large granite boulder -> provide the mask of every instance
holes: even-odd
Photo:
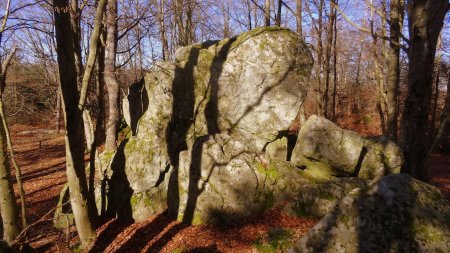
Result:
[[[292,154],[291,160],[295,165],[307,168],[305,172],[313,177],[327,179],[333,176],[355,176],[367,179],[378,179],[383,176],[394,173],[399,173],[403,162],[403,157],[402,152],[395,143],[385,140],[373,140],[365,138],[353,131],[342,129],[334,123],[322,117],[312,115],[305,123],[299,131],[297,142]]]
[[[101,187],[108,192],[109,200],[105,202],[111,206],[115,203],[115,208],[124,215],[131,213],[134,219],[138,221],[165,209],[169,203],[169,212],[173,215],[182,208],[180,202],[183,198],[184,181],[180,173],[186,173],[185,159],[186,154],[192,154],[199,142],[205,138],[222,133],[259,154],[266,149],[268,154],[284,153],[285,146],[274,146],[275,140],[281,131],[286,131],[296,116],[300,104],[306,95],[307,83],[313,62],[312,57],[307,47],[298,35],[290,30],[274,27],[264,27],[247,32],[233,38],[220,41],[211,41],[177,49],[175,62],[157,62],[143,80],[144,90],[138,83],[134,89],[138,94],[129,96],[124,109],[133,130],[133,135],[121,144],[116,154],[112,155],[110,160],[104,159],[97,186],[108,182],[110,186]],[[249,157],[245,159],[238,157],[236,164],[242,167],[242,171],[249,168],[243,161],[251,162]],[[133,119],[133,115],[138,115],[147,103],[148,107],[140,119]],[[193,169],[201,170],[202,164]],[[233,181],[234,184],[244,184],[237,181]],[[142,99],[144,93],[148,99]],[[134,98],[139,98],[137,103]]]
[[[333,210],[319,221],[304,237],[299,240],[290,252],[448,252],[450,240],[450,203],[442,195],[438,189],[420,181],[416,180],[405,174],[388,175],[365,189],[361,188],[355,189],[337,203]]]

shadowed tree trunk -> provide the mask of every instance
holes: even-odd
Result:
[[[390,24],[389,22],[390,29],[390,37],[389,46],[387,52],[387,74],[386,97],[386,111],[387,113],[386,118],[387,134],[390,139],[395,140],[397,139],[397,135],[398,127],[397,129],[398,115],[398,94],[400,78],[400,36],[403,28],[404,6],[404,0],[390,0]]]
[[[337,85],[338,78],[337,75],[337,25],[337,10],[334,10],[335,14],[333,26],[334,35],[333,48],[333,79],[332,108],[332,112],[331,117],[332,121],[336,122],[336,105]],[[335,3],[338,4],[338,0],[334,0]]]
[[[270,26],[270,0],[266,0],[265,3],[264,7],[265,17],[265,26]]]
[[[407,9],[408,12],[410,44],[409,55],[408,88],[402,120],[401,129],[400,144],[405,153],[405,163],[403,171],[411,174],[420,179],[424,179],[426,174],[425,163],[425,153],[428,142],[427,138],[428,118],[430,110],[432,87],[432,80],[437,42],[441,30],[443,26],[443,22],[450,5],[448,0],[413,0],[408,2]]]
[[[324,0],[319,0],[318,11],[318,27],[317,34],[318,38],[317,47],[317,67],[316,71],[317,89],[316,99],[317,107],[317,115],[319,116],[323,116],[324,114],[323,96],[322,91],[322,79],[323,47],[322,37],[323,27],[323,12]]]
[[[276,22],[276,26],[281,26],[281,15],[282,11],[281,13],[282,7],[282,0],[278,0],[277,7]]]
[[[97,53],[97,49],[100,35],[104,9],[107,1],[103,0],[98,1],[94,24],[94,28],[91,35],[89,47],[89,53],[82,79],[82,86],[80,91],[78,91],[77,69],[75,55],[75,44],[76,35],[73,34],[68,0],[53,0],[53,9],[55,21],[55,31],[57,46],[57,53],[61,90],[66,131],[65,139],[66,145],[66,170],[70,193],[70,197],[72,209],[77,230],[81,243],[81,248],[88,248],[95,238],[96,234],[93,223],[95,214],[95,210],[93,210],[93,199],[89,199],[87,182],[84,161],[84,142],[83,121],[82,116],[86,99],[88,86],[91,78]]]
[[[331,58],[331,51],[332,45],[334,38],[333,25],[335,21],[334,21],[336,17],[336,10],[337,9],[333,8],[333,2],[335,6],[336,4],[334,0],[330,0],[330,14],[328,22],[327,31],[327,41],[325,55],[325,65],[326,77],[325,81],[324,100],[324,113],[325,117],[329,118],[330,117],[329,110],[329,88],[330,84],[331,62],[330,64]]]

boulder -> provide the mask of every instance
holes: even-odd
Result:
[[[236,220],[265,210],[285,201],[293,201],[302,187],[311,183],[301,175],[301,171],[287,162],[272,160],[265,154],[227,134],[216,134],[198,138],[191,149],[180,154],[179,179],[180,202],[179,207],[179,219],[192,224],[213,223]]]
[[[300,174],[308,181],[303,181],[301,187],[296,193],[295,198],[292,198],[290,202],[284,207],[284,211],[289,214],[299,217],[308,217],[321,218],[332,211],[337,202],[353,190],[357,188],[366,188],[369,183],[368,181],[363,179],[354,177],[334,178],[330,180],[321,182],[313,181],[306,176],[304,172],[301,172]]]
[[[290,250],[291,253],[298,252],[448,252],[450,237],[450,203],[442,195],[438,189],[420,181],[416,180],[405,174],[384,176],[381,180],[372,183],[371,187],[365,189],[361,188],[352,191],[338,202],[331,212],[324,217],[303,237],[297,242],[294,248]]]
[[[312,177],[326,180],[334,176],[356,176],[367,179],[378,179],[385,175],[393,173],[399,173],[403,162],[403,157],[402,152],[395,143],[385,140],[373,140],[362,137],[358,133],[348,130],[342,129],[334,123],[322,117],[312,115],[305,123],[299,131],[297,142],[292,154],[291,161],[297,166],[306,167],[305,172]]]
[[[157,62],[143,80],[145,90],[136,85],[137,95],[130,95],[125,103],[128,118],[133,130],[133,135],[121,144],[118,150],[104,166],[100,176],[104,178],[96,183],[110,182],[111,187],[104,187],[109,193],[110,198],[109,203],[116,202],[117,208],[124,208],[123,213],[131,212],[133,217],[137,221],[143,220],[167,207],[167,203],[178,203],[182,195],[174,189],[183,182],[178,182],[182,152],[192,154],[195,144],[207,136],[224,133],[259,153],[268,146],[271,154],[282,157],[284,145],[274,148],[269,144],[275,140],[281,131],[287,130],[306,94],[307,82],[314,61],[306,45],[297,34],[287,29],[275,27],[262,27],[242,34],[236,37],[219,41],[210,41],[177,49],[175,62]],[[137,106],[134,97],[149,105],[141,118],[132,120],[134,114],[139,115],[140,110],[132,109]],[[180,206],[169,206],[169,212],[173,213]],[[248,167],[242,162],[237,162],[243,171]],[[143,93],[149,99],[142,99]]]

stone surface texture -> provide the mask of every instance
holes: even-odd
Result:
[[[297,142],[293,151],[291,160],[295,165],[306,167],[306,171],[315,177],[327,179],[333,176],[355,176],[367,179],[378,179],[382,176],[395,173],[399,173],[403,162],[403,154],[396,144],[390,141],[380,140],[373,140],[365,138],[353,131],[342,129],[334,123],[322,117],[312,115],[305,123],[299,132]]]
[[[299,240],[290,252],[416,252],[448,252],[450,241],[450,203],[442,195],[438,189],[420,181],[416,180],[405,174],[388,175],[365,189],[361,188],[355,189],[339,201],[332,211],[322,218],[304,237]]]

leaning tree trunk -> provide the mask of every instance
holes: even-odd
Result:
[[[408,82],[408,90],[403,113],[401,129],[400,144],[405,153],[405,163],[403,171],[411,174],[420,179],[424,179],[426,175],[425,164],[424,160],[428,141],[426,133],[428,128],[428,118],[430,110],[432,87],[432,77],[437,43],[440,32],[442,28],[444,19],[450,5],[448,0],[410,0],[408,4],[409,27],[410,43],[409,59]]]
[[[104,78],[108,94],[108,119],[106,125],[106,131],[105,150],[116,150],[117,146],[118,125],[120,120],[119,95],[119,85],[115,75],[116,65],[115,56],[116,58],[117,40],[117,0],[111,0],[108,2],[107,21],[107,30],[105,52]]]
[[[16,201],[13,188],[11,181],[10,169],[7,157],[7,147],[10,147],[11,157],[16,170],[16,176],[18,180],[19,188],[22,204],[22,215],[25,215],[25,209],[24,194],[20,176],[20,170],[14,158],[11,141],[9,138],[9,134],[3,108],[3,92],[5,87],[5,83],[7,67],[16,49],[14,48],[3,64],[0,76],[0,115],[2,122],[0,122],[0,203],[1,215],[3,223],[3,238],[9,245],[19,235]],[[23,225],[26,226],[26,218],[23,217]]]
[[[10,171],[8,162],[7,157],[6,138],[5,131],[3,124],[0,124],[0,197],[1,215],[3,223],[3,239],[9,244],[18,236],[19,231],[17,223],[17,210],[13,187],[12,187]]]

